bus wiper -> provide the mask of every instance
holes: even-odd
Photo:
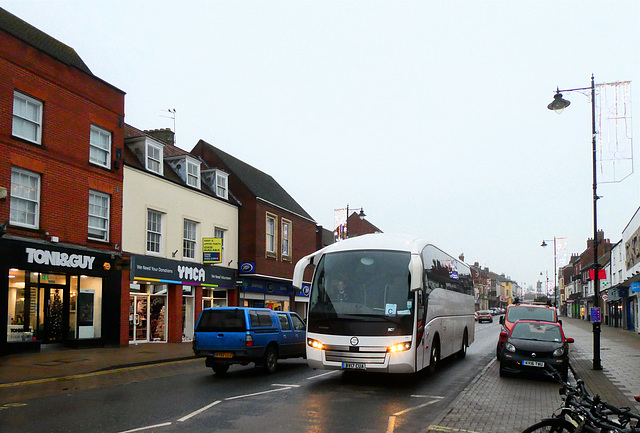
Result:
[[[381,319],[384,321],[389,321],[393,323],[400,324],[400,321],[399,321],[392,317],[378,314],[363,313],[360,313],[356,314],[349,314],[341,315],[341,317],[353,319],[358,319],[364,317],[372,318]]]

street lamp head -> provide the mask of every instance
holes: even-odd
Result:
[[[548,109],[551,110],[555,111],[557,114],[561,114],[565,108],[566,108],[570,105],[570,101],[563,99],[562,95],[559,91],[559,89],[558,88],[556,95],[554,95],[554,100],[548,105]]]
[[[545,243],[544,239],[541,245],[542,248],[543,246],[543,248],[547,246],[546,241]]]
[[[359,214],[358,214],[361,220],[365,220],[364,219],[366,215],[363,211],[363,210],[361,207]]]

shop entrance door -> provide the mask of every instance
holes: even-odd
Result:
[[[149,340],[148,319],[148,305],[149,297],[144,295],[131,295],[130,300],[129,331],[129,339],[131,343],[140,342],[146,342]]]
[[[41,309],[38,319],[38,337],[45,343],[54,343],[63,341],[68,333],[68,326],[69,310],[68,301],[69,297],[64,287],[40,283],[39,288],[39,294]]]

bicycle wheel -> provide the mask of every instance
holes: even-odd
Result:
[[[575,426],[568,422],[562,419],[556,418],[549,418],[541,421],[525,429],[522,433],[540,433],[544,432],[565,433],[563,432],[573,433],[575,430]]]

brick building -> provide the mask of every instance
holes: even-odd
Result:
[[[95,76],[74,50],[0,8],[0,258],[0,315],[7,319],[0,320],[0,353],[39,349],[41,344],[62,343],[75,345],[117,343],[120,299],[120,272],[116,270],[115,261],[121,245],[122,171],[121,167],[125,93]]]
[[[229,174],[228,179],[228,188],[241,204],[239,212],[239,288],[238,305],[267,307],[279,310],[294,311],[306,318],[308,294],[295,290],[292,284],[293,269],[298,259],[317,250],[318,227],[312,218],[271,176],[245,163],[200,139],[190,153],[200,158],[212,169],[219,169]]]

